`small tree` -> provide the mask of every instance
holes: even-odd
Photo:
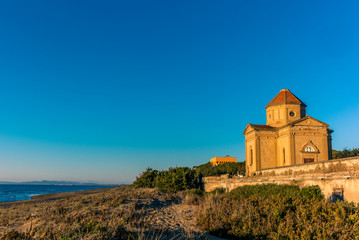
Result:
[[[155,182],[155,186],[162,192],[174,193],[179,191],[186,190],[198,187],[197,181],[194,170],[191,169],[187,167],[177,167],[175,168],[170,168],[169,170],[165,171],[161,171],[156,178]]]
[[[147,168],[145,172],[144,172],[138,177],[136,177],[136,179],[133,184],[134,184],[135,187],[140,188],[154,188],[155,186],[155,180],[158,175],[158,171],[151,168]]]

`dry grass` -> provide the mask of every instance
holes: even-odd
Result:
[[[5,239],[84,239],[88,240],[95,239],[141,239],[145,240],[154,239],[198,239],[200,235],[190,231],[185,227],[177,223],[180,215],[176,215],[175,207],[181,206],[179,196],[175,194],[168,195],[159,193],[156,189],[135,189],[129,186],[109,189],[99,193],[74,196],[66,198],[42,202],[29,202],[0,207],[0,240]]]
[[[213,238],[205,234],[204,230],[220,237],[228,237],[238,239],[359,239],[359,207],[355,204],[343,202],[332,204],[326,202],[317,187],[299,188],[294,186],[258,185],[238,188],[230,193],[219,191],[212,193],[204,193],[195,189],[177,193],[161,193],[154,189],[136,189],[129,186],[109,189],[96,193],[86,195],[82,193],[59,199],[39,202],[24,202],[20,204],[4,205],[0,208],[0,240],[31,239],[81,239],[85,240],[98,239],[107,239],[111,240],[132,239],[148,240],[157,239],[205,239]]]

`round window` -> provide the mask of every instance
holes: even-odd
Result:
[[[296,114],[292,111],[288,114],[292,117],[296,116],[294,115]]]

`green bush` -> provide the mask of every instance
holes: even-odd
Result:
[[[162,192],[170,193],[174,193],[179,191],[191,189],[198,187],[198,182],[196,177],[195,176],[195,172],[191,169],[187,167],[178,167],[174,168],[170,168],[169,170],[159,172],[155,180],[155,186]]]
[[[208,193],[211,194],[222,194],[226,192],[226,191],[222,186],[221,188],[217,188],[210,192]]]
[[[133,183],[135,187],[140,188],[154,188],[155,186],[155,180],[158,175],[158,171],[151,168],[147,168],[145,172],[144,172],[138,177],[136,177],[136,181]]]
[[[319,186],[313,186],[309,187],[303,187],[300,192],[300,197],[304,199],[305,200],[323,200],[324,198],[324,196]]]
[[[296,186],[267,184],[241,187],[229,193],[217,194],[207,194],[200,203],[197,218],[197,222],[203,229],[212,233],[218,236],[236,239],[359,239],[359,207],[353,203],[340,202],[332,204],[328,203],[324,198],[318,186],[301,188]]]
[[[219,176],[223,174],[229,174],[230,176],[237,175],[245,175],[245,162],[229,163],[220,164],[216,166],[212,166],[210,162],[207,163],[196,167],[194,167],[194,168],[196,172],[197,176],[203,177],[212,176]]]
[[[240,199],[248,198],[252,196],[263,198],[275,198],[273,199],[282,198],[292,198],[299,197],[305,200],[312,200],[310,199],[322,200],[324,197],[322,193],[320,188],[317,186],[304,187],[301,189],[296,185],[288,185],[266,184],[261,185],[249,185],[237,188],[230,192],[229,195],[235,198]]]
[[[198,189],[191,189],[186,191],[185,194],[191,196],[196,196],[200,197],[204,195],[204,191],[201,191],[203,190],[196,188]]]
[[[218,176],[222,174],[228,174],[233,175],[240,174],[244,174],[244,163],[229,163],[221,164],[217,166],[213,166],[209,163],[204,164],[193,168],[183,167],[170,168],[167,170],[161,171],[153,170],[152,168],[148,168],[138,177],[136,179],[133,184],[137,188],[152,188],[156,187],[162,192],[169,193],[173,193],[184,190],[193,189],[197,189],[201,188],[201,178],[208,176]]]
[[[148,168],[138,177],[136,179],[133,184],[137,188],[144,187],[148,188],[152,188],[157,187],[161,192],[170,193],[175,193],[179,191],[199,188],[199,180],[196,176],[195,171],[187,167],[177,167],[175,168],[169,168],[168,170],[160,171],[155,170]]]
[[[293,197],[297,195],[300,191],[299,187],[295,185],[286,185],[268,184],[264,184],[262,185],[249,185],[237,188],[230,192],[229,194],[234,197],[238,199],[248,198],[254,195],[258,197],[264,198],[273,197]]]
[[[354,148],[350,150],[350,149],[345,148],[345,149],[341,150],[343,151],[332,150],[332,158],[335,159],[345,158],[350,157],[354,157],[359,155],[359,148]]]
[[[191,189],[184,192],[184,195],[182,203],[184,204],[193,205],[200,205],[198,204],[202,201],[204,193],[201,189]]]

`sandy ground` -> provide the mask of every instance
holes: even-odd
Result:
[[[193,205],[185,205],[176,200],[174,201],[167,201],[164,196],[152,199],[142,199],[137,202],[136,207],[144,211],[142,217],[146,222],[150,222],[150,225],[142,229],[137,229],[137,231],[144,231],[144,233],[153,233],[153,235],[158,236],[162,239],[208,239],[213,240],[220,239],[200,230],[196,225],[195,220],[195,213],[197,210],[197,206]]]
[[[131,231],[139,233],[142,235],[142,239],[171,239],[175,240],[180,239],[199,239],[220,240],[221,238],[214,237],[203,231],[196,226],[195,215],[198,207],[195,205],[187,205],[182,203],[177,199],[168,199],[168,196],[160,194],[154,198],[149,198],[133,199],[127,202],[124,207],[135,208],[136,218],[132,221],[137,223],[130,227]],[[59,193],[34,196],[31,200],[0,203],[0,207],[5,207],[5,208],[18,205],[22,205],[52,201],[55,201],[59,199],[68,198],[100,193],[112,189],[106,188],[102,189],[98,189],[74,192]],[[142,221],[144,224],[140,225]]]

